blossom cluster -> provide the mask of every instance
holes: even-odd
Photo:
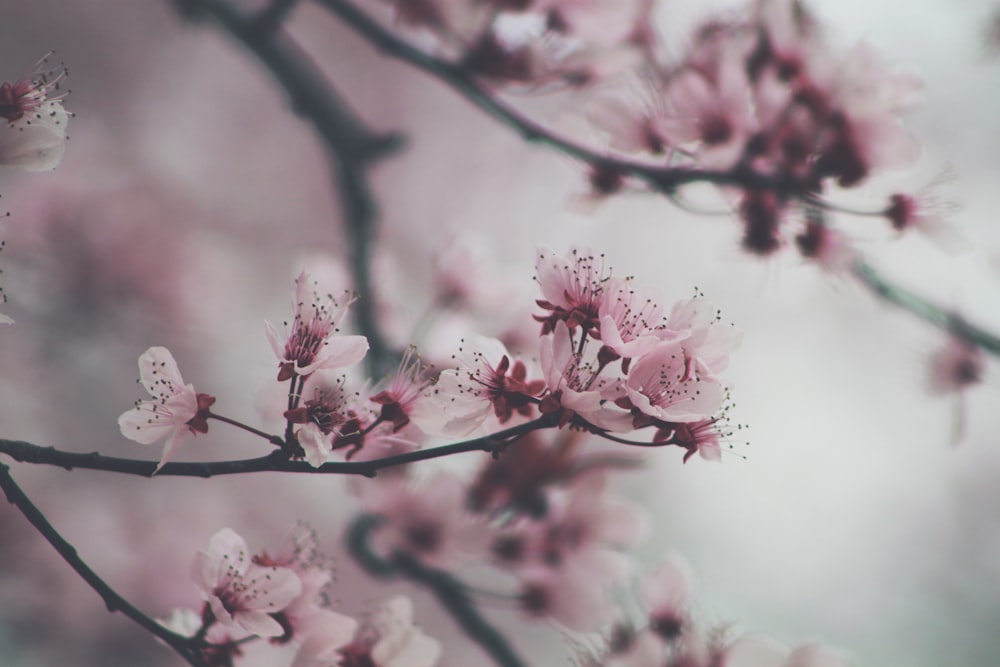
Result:
[[[351,299],[338,300],[319,289],[304,272],[297,277],[293,291],[294,319],[281,330],[268,324],[265,332],[278,361],[278,382],[290,381],[283,448],[292,458],[303,458],[317,468],[342,451],[348,458],[368,459],[417,448],[427,435],[466,436],[484,429],[499,430],[506,422],[546,416],[558,427],[572,426],[603,435],[653,429],[652,443],[685,448],[685,460],[696,453],[709,460],[719,460],[726,421],[728,388],[719,378],[741,336],[723,323],[701,295],[678,303],[667,313],[654,290],[634,288],[631,279],[613,277],[600,256],[585,248],[572,248],[566,258],[541,248],[536,261],[536,278],[542,293],[538,355],[541,377],[528,380],[529,360],[516,359],[499,340],[478,338],[456,356],[459,366],[441,371],[433,384],[412,348],[404,355],[398,372],[377,390],[351,391],[347,376],[337,373],[363,359],[369,345],[363,336],[341,334],[339,327]],[[215,398],[184,383],[174,359],[164,347],[152,347],[140,359],[140,382],[154,398],[140,401],[118,421],[125,436],[144,444],[167,440],[159,467],[172,459],[187,433],[206,433]]]
[[[667,312],[655,290],[634,287],[632,279],[615,277],[604,264],[604,257],[586,248],[572,248],[564,258],[545,248],[538,250],[535,267],[536,277],[543,298],[536,301],[542,312],[534,317],[542,325],[537,354],[542,377],[528,381],[528,360],[516,359],[498,339],[473,339],[457,357],[459,368],[444,370],[426,396],[432,410],[423,410],[419,424],[427,431],[452,436],[467,435],[488,426],[541,415],[551,415],[559,426],[573,425],[599,434],[624,433],[652,427],[654,443],[680,446],[707,459],[720,458],[720,422],[724,417],[728,389],[719,376],[740,339],[739,331],[722,323],[718,314],[701,295],[679,302]]]
[[[200,640],[198,650],[207,664],[214,666],[232,665],[234,658],[242,655],[247,640],[255,637],[268,639],[274,644],[296,646],[292,667],[315,667],[375,665],[381,667],[433,667],[440,653],[440,644],[413,625],[412,602],[401,596],[387,601],[368,622],[362,623],[329,607],[325,592],[332,580],[332,570],[319,551],[315,532],[299,523],[273,555],[265,551],[251,555],[244,539],[231,529],[224,528],[211,537],[207,550],[198,551],[192,564],[192,577],[204,601],[201,611],[175,609],[163,625],[183,636]]]

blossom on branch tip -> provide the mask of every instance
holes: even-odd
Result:
[[[55,168],[61,161],[65,149],[66,129],[69,117],[62,104],[63,94],[51,95],[59,89],[66,72],[65,68],[50,70],[45,69],[46,61],[42,59],[31,74],[23,76],[13,83],[6,82],[0,83],[0,165],[27,171],[46,171]]]
[[[151,347],[139,357],[140,382],[153,398],[137,401],[134,408],[122,414],[118,421],[122,434],[126,437],[142,444],[152,444],[166,438],[166,443],[157,471],[174,457],[187,434],[207,433],[209,409],[216,399],[211,395],[195,392],[193,385],[184,383],[176,362],[170,352],[165,347]]]
[[[334,298],[332,294],[320,292],[317,284],[304,271],[296,278],[292,298],[295,313],[291,326],[286,322],[284,331],[279,331],[269,323],[265,322],[267,339],[279,361],[278,381],[282,381],[298,376],[307,376],[320,369],[336,369],[351,366],[363,359],[368,350],[368,340],[362,335],[339,335],[339,328],[354,297],[346,292],[341,302]]]
[[[252,560],[244,540],[230,528],[224,528],[211,537],[207,551],[198,551],[192,564],[192,576],[201,593],[214,620],[225,627],[264,637],[280,637],[286,631],[273,615],[283,610],[299,596],[303,587],[299,577],[291,568],[257,565]]]

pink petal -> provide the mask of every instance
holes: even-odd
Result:
[[[246,611],[239,611],[234,614],[233,621],[248,632],[261,637],[278,637],[284,634],[285,630],[279,622],[263,611],[255,610],[250,610]]]

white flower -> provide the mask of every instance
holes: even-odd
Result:
[[[151,444],[166,439],[166,444],[157,470],[173,458],[187,433],[207,432],[207,419],[205,414],[215,399],[209,395],[196,393],[192,384],[185,384],[173,357],[167,348],[153,346],[139,357],[140,381],[153,399],[137,401],[134,408],[122,414],[118,421],[122,434],[126,437],[142,444]]]
[[[285,609],[302,592],[302,582],[293,570],[283,567],[264,567],[253,564],[243,539],[231,529],[224,528],[211,537],[208,550],[198,552],[192,565],[192,575],[217,622],[228,628],[240,629],[264,637],[279,637],[286,631],[272,615]]]
[[[60,81],[65,74],[65,70],[49,71],[43,69],[44,59],[33,73],[22,77],[12,84],[7,82],[0,84],[0,165],[28,171],[44,171],[53,169],[60,163],[65,149],[66,131],[69,115],[62,106],[62,96],[49,97],[50,90],[58,89]]]

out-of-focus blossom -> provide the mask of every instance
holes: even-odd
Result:
[[[211,537],[207,551],[198,551],[192,565],[192,575],[215,620],[223,626],[263,637],[280,637],[286,631],[273,615],[285,609],[302,591],[302,582],[293,570],[285,567],[261,566],[253,563],[244,540],[230,528],[224,528]]]
[[[957,444],[963,439],[966,426],[966,417],[965,394],[968,389],[982,382],[986,371],[986,355],[980,347],[956,336],[952,336],[931,356],[928,368],[928,387],[933,394],[953,396],[954,402],[952,443]]]
[[[353,641],[341,650],[340,667],[432,667],[437,664],[442,652],[441,643],[425,633],[413,623],[414,610],[412,601],[407,597],[399,595],[388,600],[376,610],[371,619],[359,629]],[[292,667],[305,667],[297,664]]]
[[[153,398],[137,401],[134,408],[122,414],[118,421],[122,434],[126,437],[142,444],[150,444],[167,439],[157,470],[173,458],[188,433],[206,433],[208,429],[207,417],[210,406],[214,404],[215,398],[207,394],[195,392],[192,384],[185,384],[174,359],[168,349],[161,347],[151,347],[139,357],[140,382]]]
[[[804,230],[794,239],[802,256],[815,261],[820,267],[834,274],[842,274],[850,270],[856,258],[856,254],[848,237],[842,232],[833,228],[821,221],[808,220]]]
[[[690,623],[690,608],[693,585],[693,575],[690,564],[680,554],[670,554],[657,568],[654,572],[643,580],[640,591],[648,618],[650,629],[666,641],[672,641],[682,634]]]
[[[28,171],[46,171],[55,168],[61,161],[65,150],[66,132],[69,116],[62,104],[62,95],[54,95],[65,75],[65,69],[46,70],[44,59],[31,74],[23,76],[13,83],[5,82],[0,85],[0,165]]]
[[[409,483],[402,479],[388,478],[382,482],[368,485],[362,489],[362,503],[366,512],[384,517],[385,521],[375,534],[374,541],[380,550],[387,553],[401,551],[434,567],[449,567],[456,563],[480,558],[485,550],[488,537],[483,519],[467,513],[465,500],[466,484],[457,477],[447,473],[439,473],[430,479]]]
[[[285,330],[280,332],[269,323],[265,323],[267,338],[279,362],[278,380],[283,381],[296,376],[307,376],[320,369],[336,369],[350,366],[363,359],[368,349],[368,340],[362,335],[339,335],[339,327],[354,297],[346,293],[340,302],[330,294],[321,292],[319,286],[309,278],[308,274],[302,271],[296,279],[292,295],[292,301],[295,314],[290,326],[286,323]]]
[[[747,635],[736,640],[725,650],[721,664],[725,667],[851,667],[853,661],[844,653],[836,649],[816,643],[808,643],[791,650],[769,637],[758,635]]]

